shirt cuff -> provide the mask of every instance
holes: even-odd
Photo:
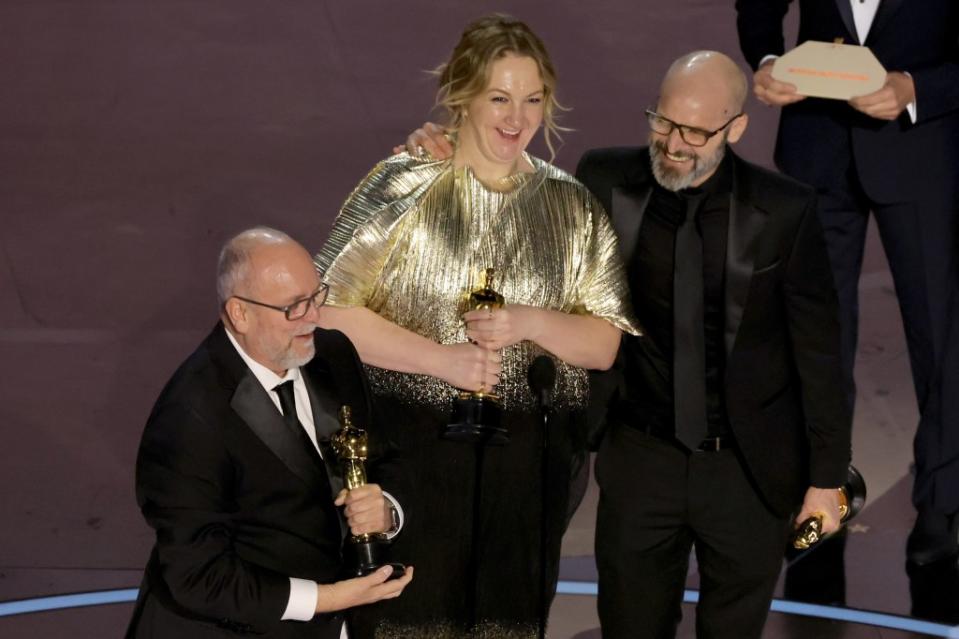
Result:
[[[395,529],[386,532],[387,539],[392,539],[402,530],[405,520],[404,511],[399,503],[390,493],[383,491],[384,496],[390,503],[396,511],[398,518],[398,524]]]
[[[906,105],[906,109],[912,123],[915,124],[917,120],[917,110],[915,101]]]
[[[316,582],[308,580],[290,577],[290,593],[287,606],[281,620],[309,621],[314,617],[316,608],[318,590]]]
[[[906,109],[910,118],[912,124],[915,124],[917,120],[917,110],[916,101],[915,100],[906,105]],[[911,74],[908,72],[902,72],[911,78]]]

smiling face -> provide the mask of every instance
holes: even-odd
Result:
[[[693,147],[683,142],[670,144],[672,137],[680,138],[677,130],[666,136],[651,131],[649,142],[651,160],[654,177],[661,186],[671,191],[677,191],[702,184],[714,173],[724,157],[728,133],[724,131],[714,136],[703,147]]]
[[[496,180],[521,170],[522,154],[543,121],[544,86],[536,61],[530,57],[507,54],[490,65],[489,79],[484,90],[468,104],[459,134],[459,144],[455,158],[457,165],[469,165],[480,179]]]
[[[283,312],[246,302],[233,297],[227,302],[225,309],[235,336],[248,355],[282,377],[287,369],[303,366],[313,358],[315,351],[313,336],[319,321],[320,311],[312,304],[304,317],[293,321],[287,320]],[[309,254],[298,244],[293,241],[259,246],[250,254],[249,275],[240,285],[236,294],[271,305],[284,306],[313,294],[321,282]]]
[[[737,143],[747,127],[748,116],[742,115],[729,122],[742,108],[738,86],[733,80],[739,72],[725,56],[695,56],[685,65],[674,66],[663,82],[660,98],[655,110],[660,115],[678,124],[713,132],[728,122],[728,126],[714,135],[702,146],[693,146],[684,141],[675,126],[666,136],[651,130],[649,138],[650,153],[654,176],[660,185],[672,191],[701,185],[715,173],[725,153],[727,143]]]

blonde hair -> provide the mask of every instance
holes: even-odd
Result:
[[[509,55],[532,58],[536,63],[544,86],[543,97],[543,118],[544,138],[552,158],[556,156],[552,138],[561,141],[560,131],[571,130],[557,125],[558,111],[568,110],[557,102],[556,95],[556,73],[542,40],[523,22],[504,14],[491,14],[475,21],[467,26],[447,62],[433,72],[439,76],[439,88],[437,93],[436,104],[445,108],[449,116],[448,129],[454,133],[462,126],[468,104],[485,90],[489,81],[490,69],[495,61]]]

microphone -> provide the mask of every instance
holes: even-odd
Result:
[[[529,385],[540,407],[545,410],[552,409],[552,395],[556,377],[556,367],[552,359],[545,355],[540,355],[534,359],[529,368],[528,375],[528,379]]]
[[[548,602],[547,592],[548,588],[546,567],[549,512],[549,462],[548,458],[549,440],[549,425],[552,414],[552,395],[556,379],[556,367],[553,359],[545,355],[540,355],[534,359],[528,370],[528,382],[540,408],[542,423],[542,438],[539,459],[541,488],[540,493],[540,541],[539,608],[538,635],[539,639],[545,639]]]

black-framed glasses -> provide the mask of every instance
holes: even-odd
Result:
[[[325,283],[321,283],[314,293],[307,297],[296,300],[288,305],[284,306],[278,306],[265,303],[237,295],[232,296],[245,302],[283,312],[287,320],[294,321],[301,319],[308,313],[311,304],[318,309],[325,304],[329,290],[329,286]]]
[[[674,128],[678,129],[682,140],[691,146],[700,147],[705,145],[710,139],[730,125],[734,121],[745,113],[743,112],[736,114],[720,127],[712,131],[677,123],[665,117],[650,109],[645,110],[650,128],[655,132],[661,135],[668,136]]]

